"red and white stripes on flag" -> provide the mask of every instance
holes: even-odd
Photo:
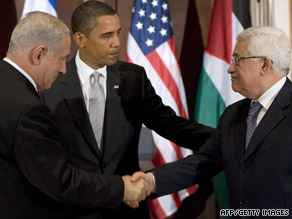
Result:
[[[177,114],[188,119],[188,113],[184,86],[177,58],[177,54],[173,35],[170,20],[168,4],[167,0],[135,0],[133,11],[132,21],[127,44],[127,61],[143,66],[145,68],[147,75],[151,82],[157,93],[162,99],[164,104],[172,107]],[[164,218],[174,213],[180,205],[183,199],[195,191],[196,187],[185,190],[153,200],[149,200],[150,210],[154,218]],[[157,153],[152,161],[155,166],[174,161],[184,157],[192,153],[191,150],[181,148],[169,141],[163,138],[153,131],[152,131],[154,143],[156,147]]]

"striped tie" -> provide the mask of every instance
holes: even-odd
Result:
[[[89,101],[89,116],[93,131],[98,145],[100,150],[101,150],[101,141],[103,125],[104,118],[105,100],[104,90],[99,81],[100,77],[104,77],[98,72],[96,71],[91,74],[90,79]]]
[[[248,145],[253,134],[256,128],[257,124],[257,116],[260,111],[262,107],[262,105],[258,102],[253,102],[250,107],[248,114],[247,121],[246,138],[246,144],[245,146],[247,150]]]

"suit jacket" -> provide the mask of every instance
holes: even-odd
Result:
[[[93,171],[98,171],[104,174],[118,174],[120,175],[131,174],[139,170],[138,151],[138,144],[141,127],[143,122],[148,128],[155,130],[159,134],[167,138],[180,145],[196,150],[203,144],[213,131],[213,129],[185,119],[178,117],[170,107],[163,105],[161,99],[155,92],[144,70],[141,66],[119,61],[114,66],[107,66],[107,93],[104,123],[103,148],[102,153],[99,151],[90,123],[76,69],[75,57],[67,65],[67,74],[59,77],[52,87],[47,91],[43,93],[44,100],[52,110],[59,128],[61,129],[65,140],[69,146],[67,150],[70,154],[70,160],[76,166]],[[147,213],[147,208],[132,210],[126,206],[122,205],[118,211],[110,211],[105,213],[106,217],[122,216],[126,218],[134,218],[143,217],[148,218]],[[79,209],[80,214],[86,214],[83,209]]]
[[[112,175],[103,177],[102,182],[105,183],[101,189],[100,184],[100,178],[96,171],[87,172],[79,169],[70,163],[65,150],[61,143],[61,135],[54,124],[50,110],[41,100],[33,85],[19,72],[15,68],[5,61],[0,61],[0,100],[1,104],[0,111],[0,185],[0,218],[65,218],[63,211],[64,207],[68,204],[76,204],[88,206],[115,208],[121,203],[123,197],[124,187],[121,177]]]
[[[250,106],[250,100],[245,99],[234,104],[228,107],[220,118],[219,124],[214,134],[201,148],[196,154],[169,165],[162,166],[152,170],[156,178],[157,192],[156,196],[160,196],[190,186],[204,178],[213,176],[220,171],[224,169],[226,175],[229,192],[230,206],[233,209],[289,209],[291,215],[292,211],[292,137],[291,133],[292,127],[292,83],[287,79],[285,83],[256,129],[251,139],[247,149],[245,152],[245,135],[247,114]]]

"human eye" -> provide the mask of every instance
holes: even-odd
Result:
[[[232,64],[237,65],[238,65],[240,58],[238,55],[232,55]]]
[[[109,33],[105,33],[101,36],[104,38],[111,38],[113,34],[112,32],[107,32]]]
[[[240,58],[237,56],[236,55],[235,60],[236,65],[238,65],[239,61]]]

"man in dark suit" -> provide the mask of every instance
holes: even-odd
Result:
[[[130,176],[104,175],[101,181],[100,171],[94,170],[85,171],[71,163],[63,145],[61,134],[53,121],[50,109],[40,99],[38,92],[49,88],[59,73],[66,74],[66,59],[69,55],[71,42],[68,28],[62,21],[48,14],[40,12],[35,12],[28,15],[14,28],[6,58],[0,62],[0,162],[0,218],[73,218],[64,212],[64,208],[70,205],[90,206],[96,208],[117,208],[122,201],[140,200],[145,198],[145,186],[142,180],[138,184],[130,182]]]
[[[259,216],[263,216],[267,211],[261,209],[287,209],[282,211],[282,215],[292,213],[292,137],[291,133],[292,127],[292,85],[290,80],[286,77],[289,72],[291,54],[290,41],[280,29],[273,27],[257,27],[244,30],[237,38],[237,43],[234,49],[230,66],[228,72],[231,76],[233,90],[239,92],[247,98],[237,102],[227,108],[221,117],[216,130],[212,136],[200,149],[196,154],[176,162],[152,170],[156,180],[156,195],[161,196],[190,186],[204,178],[211,177],[223,169],[226,174],[231,209],[259,209]],[[150,172],[144,177],[153,186],[153,179]],[[138,179],[145,174],[140,172],[135,174],[134,179]],[[270,216],[276,212],[269,211]]]
[[[44,93],[44,99],[53,111],[58,126],[61,130],[66,142],[71,146],[66,149],[70,154],[70,161],[78,167],[93,171],[99,171],[105,175],[110,174],[131,174],[139,170],[138,149],[138,144],[142,123],[159,134],[180,145],[194,149],[198,149],[201,144],[209,137],[213,129],[177,116],[171,108],[164,105],[152,86],[146,75],[143,67],[125,62],[117,61],[120,44],[119,35],[121,28],[117,13],[109,6],[104,3],[96,1],[87,1],[79,6],[74,12],[71,21],[74,40],[80,49],[74,58],[67,64],[68,74],[60,77],[50,90]],[[106,98],[102,139],[100,143],[96,141],[89,114],[90,114],[90,76],[95,71],[101,72],[102,76],[101,82]],[[104,218],[149,218],[146,202],[143,202],[138,209],[133,210],[123,204],[117,211],[104,211]],[[84,215],[90,214],[89,210],[76,208],[71,210]]]

